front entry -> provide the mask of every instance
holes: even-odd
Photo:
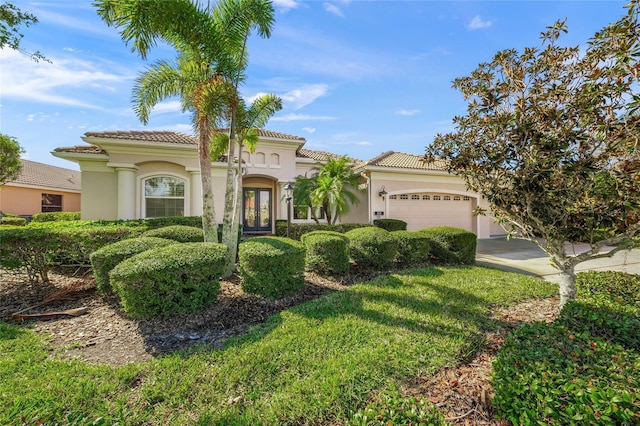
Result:
[[[255,188],[243,188],[243,232],[263,232],[270,233],[272,230],[271,209],[272,205],[271,189]]]

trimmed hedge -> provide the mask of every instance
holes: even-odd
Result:
[[[583,424],[588,425],[611,424],[627,425],[638,424],[640,409],[640,277],[617,272],[589,272],[577,274],[578,300],[567,302],[556,321],[549,325],[542,323],[529,324],[517,329],[508,338],[494,362],[493,387],[496,393],[493,403],[499,415],[514,424]]]
[[[349,269],[348,238],[343,234],[330,231],[315,231],[302,235],[302,242],[306,248],[305,264],[306,270],[314,272],[323,275],[330,275],[339,276],[345,274]]]
[[[417,265],[427,263],[429,258],[429,249],[430,245],[428,236],[425,233],[417,231],[412,231],[400,230],[398,231],[393,231],[392,234],[398,241],[398,254],[396,260],[399,263],[404,266]]]
[[[474,264],[475,260],[477,241],[477,235],[464,229],[445,226],[436,227],[426,228],[419,231],[424,233],[428,236],[430,243],[430,250],[431,258],[438,263],[451,264]]]
[[[397,253],[398,241],[391,233],[381,228],[375,227],[365,227],[351,230],[345,234],[349,239],[349,254],[351,259],[360,267],[378,270],[386,269],[392,266]]]
[[[390,232],[403,230],[407,230],[407,223],[404,221],[396,219],[374,219],[373,224],[377,227],[384,229]]]
[[[106,245],[138,234],[141,230],[120,225],[102,226],[94,226],[90,223],[82,221],[72,222],[51,222],[31,224],[25,227],[0,229],[0,266],[10,269],[25,267],[31,282],[49,282],[48,272],[54,267],[67,266],[77,268],[90,268],[90,254]]]
[[[41,213],[37,213],[32,216],[32,222],[38,223],[40,222],[63,221],[75,221],[80,220],[81,212],[45,212]]]
[[[92,267],[98,290],[103,293],[111,293],[113,290],[110,283],[109,276],[110,271],[122,261],[134,255],[153,248],[165,246],[171,244],[177,244],[174,240],[152,237],[141,236],[137,238],[132,238],[115,242],[107,245],[97,250],[90,255],[90,260]]]
[[[204,242],[204,234],[203,229],[184,225],[172,225],[146,231],[141,236],[150,237],[154,237],[168,239],[183,243],[190,242]]]
[[[27,222],[26,218],[17,217],[9,216],[4,216],[0,218],[0,225],[24,226],[26,226]]]
[[[324,223],[291,223],[291,232],[290,239],[300,240],[302,235],[310,232],[322,230],[327,231],[333,231],[341,233],[345,233],[353,229],[364,227],[370,227],[373,225],[360,223],[348,223],[331,225]],[[276,220],[275,227],[275,232],[276,236],[285,237],[287,236],[287,220]]]
[[[238,268],[241,279],[241,286],[245,292],[272,298],[277,298],[294,293],[304,286],[305,250],[303,243],[290,239],[279,237],[254,237],[242,242],[239,247],[239,261]]]
[[[195,242],[191,243],[173,244],[148,250],[133,256],[119,263],[110,273],[110,282],[115,292],[120,298],[125,311],[138,318],[147,318],[198,311],[215,300],[220,290],[220,278],[223,272],[226,253],[226,247],[218,243]]]

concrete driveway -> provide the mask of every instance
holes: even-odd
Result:
[[[476,259],[476,264],[522,273],[539,276],[550,281],[556,282],[558,271],[552,266],[548,257],[537,245],[528,241],[514,239],[498,238],[496,239],[482,239],[478,240]],[[634,274],[640,274],[640,248],[629,251],[618,252],[613,257],[593,260],[582,263],[576,266],[576,271],[595,270],[610,270],[621,271]],[[587,245],[567,245],[567,253],[580,253],[587,249]]]

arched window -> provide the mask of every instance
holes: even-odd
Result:
[[[146,218],[174,216],[184,216],[185,194],[185,181],[178,178],[167,176],[159,176],[144,179],[144,210]]]

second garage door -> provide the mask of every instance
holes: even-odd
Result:
[[[389,196],[389,211],[388,218],[403,220],[407,223],[407,230],[416,230],[436,226],[451,226],[466,229],[474,233],[473,198],[466,196],[442,193],[404,193]]]

